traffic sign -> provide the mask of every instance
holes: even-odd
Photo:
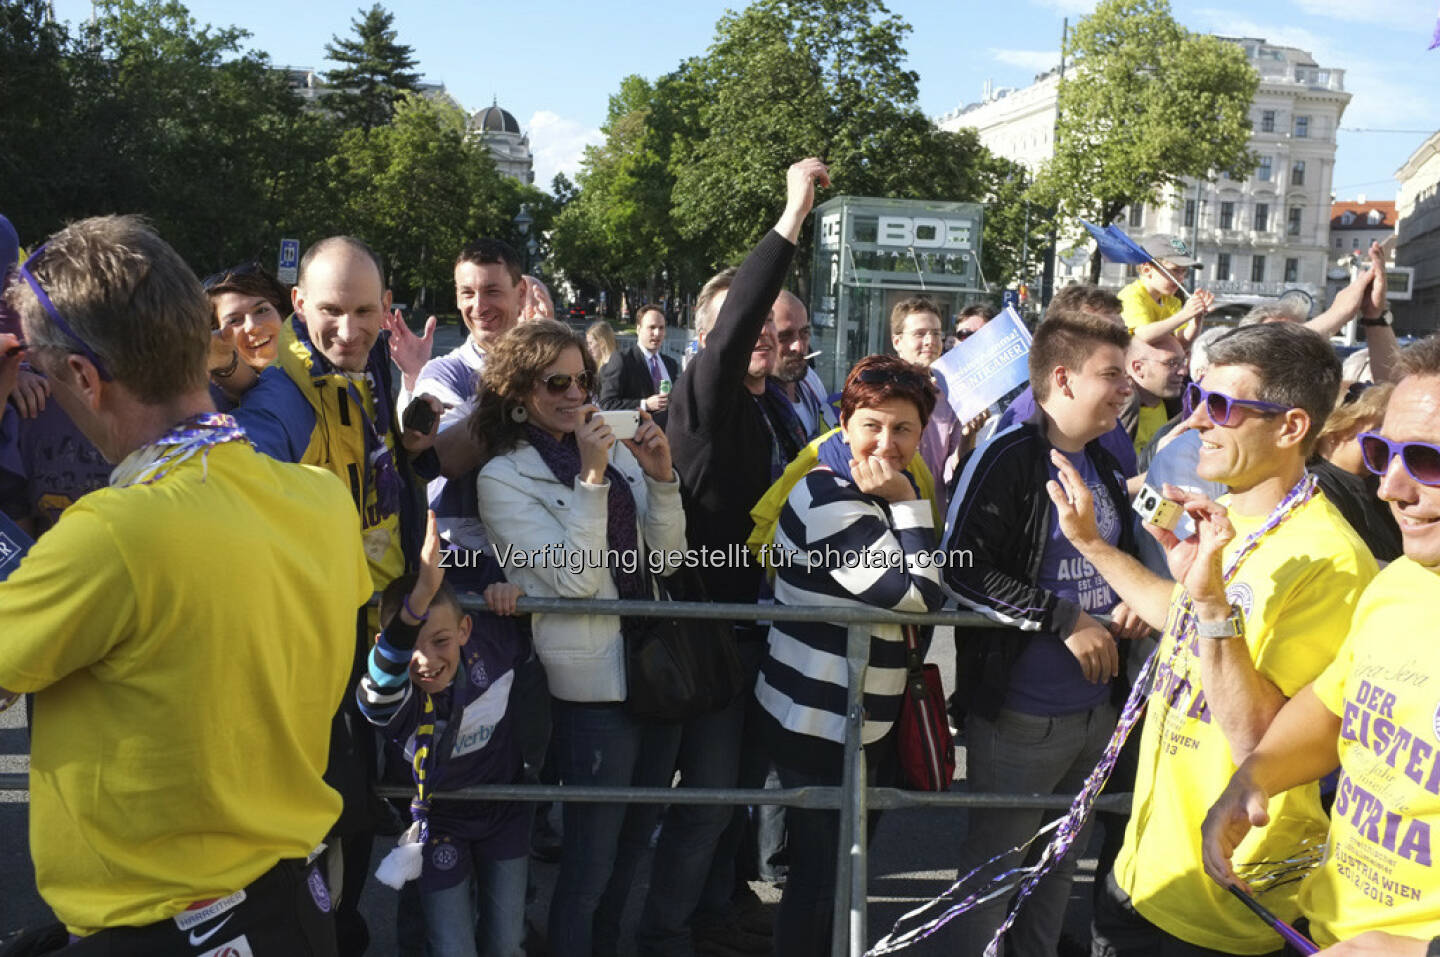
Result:
[[[296,284],[298,277],[298,265],[300,254],[300,244],[298,239],[281,239],[277,273],[277,277],[282,284],[291,285]]]
[[[1017,290],[1007,289],[1002,291],[1002,307],[1018,309],[1021,303],[1020,292]]]

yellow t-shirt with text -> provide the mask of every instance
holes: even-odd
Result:
[[[1356,610],[1350,636],[1337,659],[1315,682],[1314,690],[1326,707],[1341,718],[1339,749],[1342,773],[1331,818],[1326,859],[1301,888],[1299,902],[1311,922],[1312,937],[1324,947],[1373,929],[1428,940],[1440,935],[1440,873],[1436,869],[1434,837],[1440,829],[1440,672],[1440,644],[1424,616],[1440,608],[1440,574],[1403,557],[1384,569],[1363,595]]]
[[[1280,937],[1204,873],[1201,852],[1201,821],[1236,769],[1227,740],[1211,715],[1201,682],[1197,637],[1176,658],[1177,601],[1158,651],[1159,663],[1144,722],[1132,813],[1114,872],[1118,884],[1144,918],[1173,936],[1199,946],[1237,954],[1263,954],[1281,947]],[[1241,565],[1226,591],[1230,601],[1244,611],[1245,639],[1258,672],[1289,698],[1310,682],[1332,661],[1346,636],[1355,602],[1377,571],[1373,556],[1338,511],[1318,491],[1262,540]],[[1269,804],[1270,826],[1252,830],[1233,855],[1238,874],[1247,877],[1246,862],[1283,860],[1294,855],[1303,842],[1323,842],[1326,825],[1315,784],[1276,796]],[[1284,920],[1298,916],[1294,884],[1261,896],[1261,902]],[[1226,562],[1266,517],[1230,515],[1237,533],[1226,549]]]
[[[357,643],[357,611],[372,595],[351,494],[334,475],[317,468],[280,463],[241,443],[226,443],[183,462],[153,484],[95,490],[70,507],[1,586],[0,688],[36,694],[30,769],[30,844],[39,892],[73,934],[86,935],[107,927],[142,925],[172,917],[194,902],[227,895],[246,886],[282,859],[304,858],[318,845],[341,812],[341,797],[323,781],[333,716],[345,693]]]

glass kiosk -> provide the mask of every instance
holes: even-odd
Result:
[[[928,201],[837,196],[816,208],[814,254],[811,287],[812,349],[821,350],[815,368],[828,388],[838,392],[851,366],[866,355],[892,352],[889,328],[890,311],[899,300],[917,295],[929,296],[944,311],[943,326],[950,333],[954,315],[968,303],[987,295],[980,265],[983,205],[975,203]]]

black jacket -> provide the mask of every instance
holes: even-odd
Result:
[[[666,430],[681,483],[690,547],[723,548],[745,542],[753,528],[750,511],[773,482],[771,464],[775,439],[757,400],[744,384],[749,359],[785,277],[796,247],[771,229],[740,266],[703,348],[676,380],[669,400],[669,418]],[[704,574],[710,598],[723,602],[755,602],[763,580],[759,565],[753,562],[742,565],[726,562],[725,567],[708,569]]]
[[[1038,407],[1034,416],[998,433],[966,458],[947,525],[944,548],[952,557],[962,550],[969,551],[971,562],[948,561],[944,580],[963,604],[995,621],[997,626],[957,629],[958,697],[968,711],[992,720],[1003,707],[1010,671],[1031,634],[1044,633],[1065,636],[1072,632],[1081,610],[1076,604],[1036,585],[1051,525],[1052,505],[1044,487],[1049,479],[1050,443],[1043,434],[1043,415]],[[1120,548],[1133,556],[1136,552],[1124,475],[1114,457],[1096,439],[1085,446],[1085,453],[1107,486],[1120,523]],[[1124,680],[1114,682],[1117,693],[1123,693]]]
[[[641,400],[655,394],[656,389],[644,355],[637,344],[623,350],[617,350],[600,370],[599,407],[604,410],[621,409],[639,409]],[[659,357],[673,384],[680,372],[678,361],[660,352]],[[667,419],[667,412],[654,413],[655,421],[664,429]]]

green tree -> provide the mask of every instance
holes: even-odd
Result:
[[[394,15],[376,3],[367,11],[361,11],[361,19],[352,20],[354,37],[334,37],[325,49],[326,57],[340,66],[324,75],[330,90],[324,103],[349,126],[355,126],[366,132],[389,121],[402,93],[417,90],[419,74],[412,71],[417,64],[411,47],[397,43],[397,31],[393,27]]]
[[[25,243],[44,235],[59,222],[52,210],[63,203],[69,184],[68,163],[58,161],[70,132],[74,101],[65,62],[71,45],[67,29],[51,17],[46,0],[21,0],[0,6],[0,144],[0,181],[5,184],[1,209],[15,224]]]
[[[329,232],[348,232],[366,239],[381,255],[388,269],[387,280],[399,299],[408,299],[426,289],[428,302],[448,301],[455,255],[467,241],[483,235],[519,242],[513,220],[522,203],[529,205],[538,231],[549,227],[551,201],[538,191],[499,174],[484,144],[466,134],[466,114],[450,102],[408,93],[399,100],[393,120],[368,132],[355,128],[343,132],[325,166],[322,178],[333,184],[333,202],[327,228]]]
[[[819,155],[830,167],[834,194],[921,199],[979,201],[1009,200],[1016,191],[1006,184],[1015,171],[989,153],[971,132],[951,133],[937,130],[917,105],[917,74],[904,68],[904,38],[911,28],[878,0],[758,0],[741,12],[723,16],[708,55],[694,66],[694,124],[678,131],[671,166],[675,173],[673,207],[681,236],[703,241],[716,262],[733,261],[757,241],[774,217],[785,167],[802,156]],[[991,256],[988,227],[984,269],[991,282],[1003,281],[1017,266]],[[809,260],[807,240],[795,260],[802,287]],[[1019,240],[995,244],[996,253],[1021,246]]]
[[[1058,93],[1059,118],[1055,155],[1041,171],[1036,194],[1079,234],[1078,218],[1107,225],[1133,204],[1154,204],[1188,177],[1208,179],[1223,171],[1240,178],[1254,169],[1255,159],[1249,150],[1248,111],[1259,81],[1240,47],[1211,36],[1191,33],[1173,19],[1167,0],[1102,0],[1093,14],[1080,20],[1066,44],[1067,71]],[[1091,261],[1091,281],[1098,281],[1101,261],[1097,250]]]

